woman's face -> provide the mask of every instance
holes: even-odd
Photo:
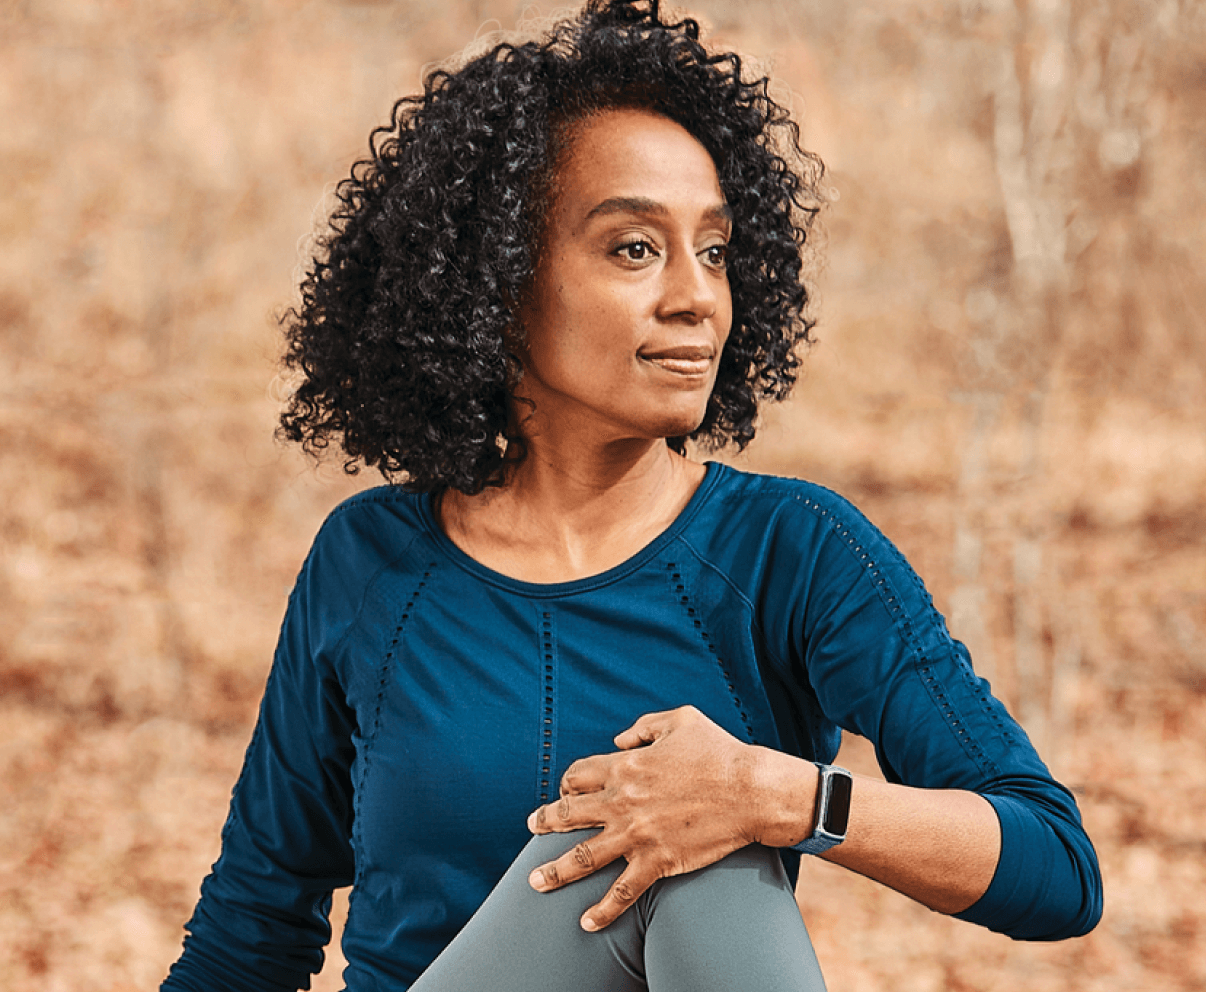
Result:
[[[542,256],[521,313],[526,340],[521,350],[525,374],[517,394],[536,403],[536,433],[552,425],[603,442],[635,438],[652,439],[690,434],[702,421],[733,315],[724,254],[731,234],[731,218],[710,155],[685,129],[665,118],[645,111],[613,110],[587,121],[572,143],[558,173],[546,225]]]

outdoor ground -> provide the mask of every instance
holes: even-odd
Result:
[[[833,992],[1206,989],[1206,253],[1206,8],[1195,0],[713,0],[693,6],[720,38],[765,61],[803,123],[805,143],[825,157],[835,198],[824,215],[817,337],[794,401],[771,413],[741,466],[820,480],[854,499],[904,550],[986,675],[1078,798],[1105,872],[1106,917],[1090,937],[1054,945],[1021,944],[936,915],[885,889],[817,860],[805,866],[799,897]],[[324,0],[4,0],[0,11],[0,795],[0,990],[153,990],[172,961],[218,839],[291,581],[325,512],[350,491],[377,481],[310,464],[271,440],[280,395],[275,314],[290,303],[311,222],[396,96],[417,88],[422,67],[524,13],[520,2]],[[875,770],[868,747],[851,739],[841,757],[859,771]],[[339,989],[336,949],[316,987]]]

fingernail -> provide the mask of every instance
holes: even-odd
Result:
[[[581,925],[584,930],[588,932],[594,932],[599,929],[597,924],[591,917],[583,917],[581,920]]]
[[[532,833],[536,833],[536,811],[532,809],[532,812],[528,814],[528,830]]]
[[[538,868],[532,871],[529,877],[529,883],[531,887],[539,891],[544,887],[545,879],[542,870]]]

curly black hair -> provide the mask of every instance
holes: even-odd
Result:
[[[711,448],[752,441],[759,399],[782,400],[792,389],[800,362],[795,350],[811,332],[803,274],[806,237],[821,200],[822,162],[800,148],[798,126],[770,95],[767,77],[745,80],[739,56],[705,49],[696,20],[664,21],[658,0],[590,0],[578,15],[555,25],[539,42],[501,43],[454,71],[438,68],[426,77],[422,94],[397,101],[388,123],[370,136],[370,153],[335,190],[338,204],[301,287],[301,304],[285,313],[286,365],[300,380],[280,420],[279,434],[317,456],[334,438],[345,454],[344,470],[355,473],[361,462],[418,492],[454,488],[469,495],[505,481],[506,469],[525,453],[509,413],[522,368],[514,350],[517,306],[532,278],[559,161],[581,123],[611,108],[648,109],[679,123],[710,152],[734,220],[728,268],[734,318],[704,419],[690,438]],[[670,438],[670,445],[681,452],[688,438]]]

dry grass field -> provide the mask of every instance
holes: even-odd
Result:
[[[853,498],[908,554],[993,685],[1077,795],[1104,865],[1106,917],[1090,937],[1055,945],[1021,944],[930,913],[904,898],[821,862],[807,865],[798,894],[833,992],[1194,991],[1206,988],[1206,225],[1206,4],[1182,0],[711,0],[693,6],[720,38],[766,61],[830,170],[818,337],[794,400],[771,413],[742,466],[817,479]],[[291,580],[325,511],[369,478],[345,479],[336,464],[317,468],[271,440],[279,398],[275,313],[290,303],[311,220],[396,96],[417,88],[423,67],[525,12],[504,0],[7,0],[0,4],[0,946],[0,990],[119,992],[155,988],[175,955],[201,879],[213,858]],[[870,771],[869,750],[850,740],[842,758]],[[337,949],[316,987],[339,989]]]

